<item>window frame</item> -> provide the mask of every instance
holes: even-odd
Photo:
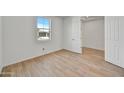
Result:
[[[41,16],[37,16],[36,18],[36,22],[37,34],[37,40],[40,41],[48,41],[52,39],[52,23],[50,18],[45,17]],[[47,28],[38,28],[37,24],[38,26],[38,17],[41,17],[48,20],[49,22],[49,29]],[[49,30],[48,34],[49,32],[49,36],[48,39],[41,39],[44,37],[39,36],[39,33],[41,29],[45,30],[44,29]]]

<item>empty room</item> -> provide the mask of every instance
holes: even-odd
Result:
[[[124,56],[123,58],[124,52],[124,36],[123,38],[124,32],[124,16],[0,16],[0,72],[0,76],[3,77],[123,77],[124,75]]]

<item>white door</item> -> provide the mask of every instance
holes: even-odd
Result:
[[[82,52],[81,45],[81,29],[80,26],[81,28],[80,24],[81,26],[80,17],[72,17],[72,49],[71,49],[73,52],[80,53]]]
[[[124,67],[124,17],[114,16],[108,16],[110,17],[105,17],[105,60],[113,64],[117,65],[121,67]]]

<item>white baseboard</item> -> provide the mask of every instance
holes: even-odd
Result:
[[[2,66],[0,66],[0,75],[2,71]]]
[[[62,48],[60,49],[56,49],[51,51],[47,51],[47,52],[43,54],[39,54],[34,56],[21,59],[20,59],[8,64],[4,64],[3,67],[7,66],[18,63],[28,60],[41,56],[52,53],[57,51],[62,50]]]

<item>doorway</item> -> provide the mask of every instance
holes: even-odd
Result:
[[[82,52],[84,55],[87,54],[99,56],[104,58],[104,39],[105,41],[104,35],[104,31],[105,33],[104,28],[104,17],[102,16],[82,16],[81,19],[81,42]]]

